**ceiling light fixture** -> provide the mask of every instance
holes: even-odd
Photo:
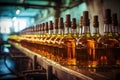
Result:
[[[21,3],[25,2],[23,1],[25,0],[20,0]]]
[[[20,14],[20,10],[18,8],[16,11],[16,14]]]
[[[13,21],[14,21],[18,18],[15,17],[13,17]]]

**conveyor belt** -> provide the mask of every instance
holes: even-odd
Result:
[[[24,53],[28,56],[32,58],[32,60],[35,55],[39,58],[37,60],[40,65],[46,69],[47,69],[48,66],[51,65],[53,69],[53,71],[52,71],[54,75],[55,75],[61,80],[114,80],[112,79],[111,78],[106,76],[107,75],[103,75],[98,73],[90,72],[86,70],[82,69],[76,69],[78,68],[74,69],[71,69],[75,67],[75,66],[70,67],[68,66],[63,66],[59,64],[58,63],[51,60],[45,57],[40,55],[40,54],[33,52],[27,49],[16,43],[15,43],[9,42],[16,47],[18,49]],[[108,72],[103,72],[106,73]]]

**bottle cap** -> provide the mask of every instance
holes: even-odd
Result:
[[[112,16],[112,24],[113,26],[117,26],[118,25],[117,14],[118,13],[114,13]]]
[[[36,27],[36,31],[39,31],[39,28],[37,27],[39,27],[37,23]]]
[[[80,17],[80,22],[79,26],[82,27],[83,25],[83,16]]]
[[[41,24],[37,25],[39,26],[39,31],[41,31]]]
[[[83,25],[85,26],[89,26],[90,22],[89,21],[88,15],[88,11],[84,11],[83,14]]]
[[[42,23],[42,31],[44,31],[45,23]]]
[[[110,9],[106,9],[105,12],[105,14],[104,23],[109,24],[111,24],[111,10]]]
[[[53,30],[53,22],[51,20],[49,23],[49,29],[52,30]]]
[[[98,16],[96,14],[94,17],[93,23],[93,27],[99,27]]]
[[[58,18],[55,18],[54,23],[54,28],[57,29],[58,29]]]
[[[45,25],[45,30],[48,31],[48,22],[46,22]]]
[[[64,27],[63,19],[64,18],[60,17],[58,23],[58,27],[59,29],[63,29]]]
[[[76,18],[72,18],[71,28],[72,27],[74,29],[76,29],[77,25],[76,24]]]
[[[66,17],[65,26],[67,27],[71,27],[70,15],[71,14],[67,14]]]

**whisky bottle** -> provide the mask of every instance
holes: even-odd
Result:
[[[44,29],[45,25],[45,23],[42,23],[41,26],[41,36],[39,46],[41,47],[39,47],[42,55],[44,55],[44,46],[43,48],[44,44],[45,33]]]
[[[120,54],[119,56],[120,50],[120,39],[118,31],[119,29],[118,28],[118,24],[117,13],[113,13],[115,14],[112,14],[112,29],[113,37],[119,41],[119,45],[114,48],[113,47],[115,56],[116,62],[116,64],[120,65]]]
[[[114,37],[118,40],[119,36],[118,29],[119,31],[118,26],[117,13],[114,13],[112,16],[112,32]]]
[[[51,51],[51,47],[50,40],[53,34],[53,22],[51,20],[49,23],[48,30],[48,34],[46,38],[45,39],[47,40],[45,40],[47,55],[46,53],[46,57],[51,58],[51,54],[52,56]]]
[[[63,35],[64,31],[64,27],[63,18],[61,16],[58,21],[58,33],[54,41],[54,44],[56,47],[55,51],[54,51],[56,55],[56,57],[55,62],[56,60],[59,64],[62,60],[62,56],[61,53],[62,53],[62,49],[59,44],[60,44],[60,38],[61,40],[64,36]]]
[[[42,31],[42,24],[39,24],[39,31],[38,44],[38,53],[42,55],[42,51],[41,42],[42,36],[43,38]]]
[[[45,34],[44,29],[45,23],[42,23],[41,26],[41,36],[40,41],[42,44],[45,37]]]
[[[46,22],[44,28],[44,30],[45,36],[43,40],[43,44],[42,44],[44,56],[46,56],[47,58],[48,53],[48,49],[47,38],[49,37],[48,30],[48,22]]]
[[[40,42],[41,44],[44,38],[44,25],[46,24],[43,23],[39,26],[41,26],[40,35],[41,36],[40,38]]]
[[[40,34],[39,36],[40,33],[39,32],[40,30],[39,29],[39,25],[40,24],[36,25],[36,43],[38,46]],[[37,48],[38,48],[38,47],[37,46]]]
[[[71,32],[72,36],[76,41],[78,37],[77,29],[76,18],[72,18],[71,27]]]
[[[98,16],[96,15],[92,18],[94,18],[93,21],[93,36],[91,37],[93,37],[96,42],[100,36],[101,36],[99,32],[99,25]]]
[[[80,19],[79,26],[78,37],[81,37],[82,33],[83,21],[83,16],[81,16]]]
[[[42,31],[41,26],[43,25],[39,24],[39,42],[42,36],[42,32],[41,29]]]
[[[58,53],[62,55],[62,62],[61,60],[62,64],[67,65],[76,65],[76,56],[75,58],[76,54],[75,53],[76,41],[72,36],[71,31],[71,27],[70,14],[67,14],[66,17],[65,25],[64,29],[65,29],[64,33],[64,37],[60,39],[59,47],[59,51],[61,51]]]
[[[37,27],[33,26],[33,34],[31,38],[31,41],[27,42],[32,45],[29,47],[32,51],[36,52],[36,48],[35,50],[36,44],[35,45],[36,37],[36,28]]]
[[[41,24],[38,24],[37,30],[38,28],[37,33],[38,31],[37,40],[36,44],[37,42],[37,47],[36,50],[37,48],[37,53],[42,55],[41,52],[40,40],[41,36]]]
[[[99,33],[99,21],[98,21],[98,16],[97,15],[93,16],[93,34],[92,37],[95,40],[95,54],[97,55],[95,57],[97,61],[97,66],[96,67],[100,67],[101,64],[100,58],[103,59],[102,61],[104,61],[104,63],[106,63],[106,60],[105,59],[106,59],[106,58],[103,53],[104,52],[104,48],[101,47],[99,47],[98,39],[101,37],[101,34]],[[101,55],[103,55],[102,57]],[[105,61],[104,60],[105,60]]]
[[[32,45],[28,43],[31,42],[32,42],[33,36],[33,34],[34,30],[33,29],[34,27],[32,25],[31,30],[31,32],[28,36],[27,29],[25,31],[25,40],[23,40],[24,44],[23,44],[26,48],[30,49],[31,48],[30,45]]]
[[[112,26],[111,21],[112,23],[111,18],[111,10],[110,9],[106,9],[105,11],[104,26],[104,35],[98,39],[99,45],[99,47],[103,48],[103,49],[100,56],[101,56],[100,59],[100,63],[103,65],[112,66],[110,65],[115,65],[116,63],[116,57],[115,48],[118,47],[119,42],[118,41],[118,40],[114,38],[112,31]]]
[[[40,32],[39,34],[40,28],[38,23],[36,26],[37,31],[36,29],[36,33],[37,35],[36,38],[36,52],[40,54],[39,47],[39,42]]]
[[[37,51],[38,45],[37,43],[38,39],[38,25],[34,26],[34,36],[32,44],[31,42],[29,42],[33,45],[31,46],[34,52],[38,53],[38,49]]]
[[[95,41],[92,37],[90,31],[90,22],[88,14],[88,11],[84,11],[83,14],[83,22],[82,33],[81,38],[80,36],[76,43],[76,52],[77,66],[80,67],[84,67],[82,66],[87,67],[95,67],[97,64],[95,56],[96,56],[95,51]]]
[[[51,44],[51,50],[50,48],[51,52],[50,50],[51,54],[51,58],[52,60],[56,60],[57,50],[57,45],[55,44],[55,40],[58,34],[58,18],[55,18],[54,23],[53,30],[53,34],[50,39],[50,43],[48,44]]]

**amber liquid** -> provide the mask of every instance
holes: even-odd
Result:
[[[53,49],[53,60],[56,61],[57,61],[58,48],[58,45],[54,44]]]
[[[57,58],[55,56],[56,54],[54,49],[56,46],[54,41],[56,37],[54,34],[50,39],[50,44],[52,45],[48,48],[50,48],[50,55],[52,60],[55,60]]]
[[[46,38],[44,34],[42,34],[41,38],[39,40],[39,46],[40,54],[44,56],[45,56],[45,55],[44,48],[45,50],[44,43],[44,39]]]
[[[78,45],[76,47],[76,52],[77,66],[80,67],[96,67],[98,63],[97,62],[96,53],[97,55],[95,45],[95,41],[91,38],[86,36],[82,36],[78,41]]]
[[[49,36],[45,38],[44,41],[43,46],[43,50],[44,56],[48,57],[46,58],[51,58],[50,54],[51,52],[50,51],[51,43],[50,45],[50,40],[48,40],[52,37],[50,36]]]
[[[70,38],[65,37],[61,40],[59,41],[63,44],[59,46],[59,54],[61,59],[61,63],[65,65],[76,65],[76,60],[75,47],[75,40],[73,40]]]
[[[77,66],[82,67],[88,66],[87,65],[88,57],[87,50],[84,48],[76,48],[76,51],[77,55],[76,53]]]
[[[119,51],[120,47],[119,49],[119,43],[116,39],[111,36],[106,36],[108,37],[104,36],[103,36],[99,42],[101,42],[99,44],[103,46],[100,46],[106,50],[103,52],[106,52],[107,65],[110,66],[114,65],[119,64],[119,59],[120,55],[119,57],[120,49]]]
[[[61,54],[58,53],[62,53],[60,51],[62,50],[59,49],[60,45],[59,47],[59,42],[61,38],[61,35],[58,35],[54,41],[54,51],[53,52],[55,57],[55,61],[60,62],[61,58],[62,60],[61,56],[62,58]]]

